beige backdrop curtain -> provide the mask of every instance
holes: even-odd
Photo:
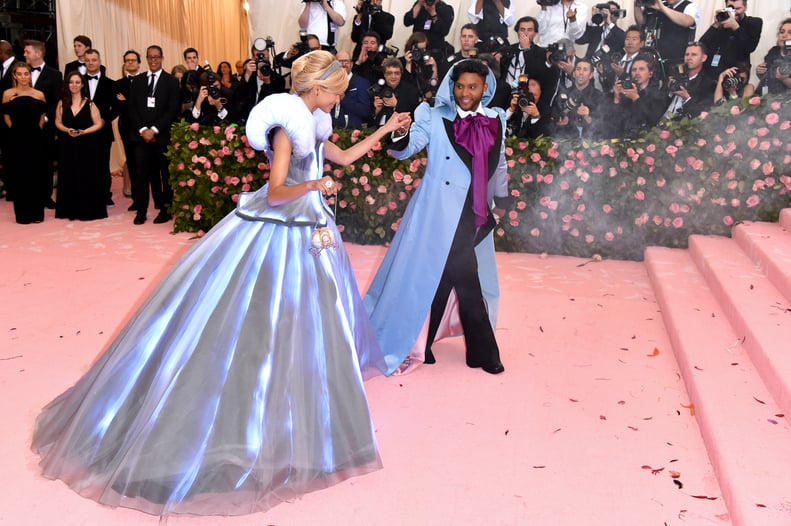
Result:
[[[183,63],[182,52],[187,47],[195,47],[199,52],[201,64],[207,59],[214,69],[221,60],[228,60],[231,64],[248,53],[248,22],[242,1],[238,0],[62,0],[57,3],[57,26],[60,69],[75,58],[72,45],[73,37],[80,34],[89,36],[93,42],[93,46],[101,52],[102,60],[111,78],[117,78],[121,75],[122,55],[128,48],[140,52],[142,59],[142,69],[146,70],[145,50],[148,45],[161,45],[164,53],[163,68],[168,72],[174,65]]]

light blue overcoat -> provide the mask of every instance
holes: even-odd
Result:
[[[424,103],[416,109],[414,121],[410,129],[408,145],[401,151],[391,151],[394,158],[405,159],[427,147],[427,171],[411,199],[395,237],[364,299],[364,303],[372,321],[387,364],[387,374],[393,373],[405,359],[416,342],[425,323],[444,268],[471,182],[471,166],[457,152],[452,143],[452,129],[446,121],[452,122],[457,115],[450,69],[440,85],[433,108]],[[499,291],[493,237],[491,230],[476,247],[479,277],[493,329],[496,325]],[[488,199],[491,206],[494,197],[508,197],[504,136],[495,146],[500,153],[494,156],[496,167],[489,167]],[[494,95],[496,80],[490,70],[487,80],[488,86],[481,103],[485,106]],[[501,129],[505,130],[505,116],[500,108],[485,108],[485,115],[501,119]]]

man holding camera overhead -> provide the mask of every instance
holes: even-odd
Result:
[[[543,29],[538,44],[543,47],[547,47],[564,37],[574,41],[583,36],[589,16],[589,10],[588,6],[576,0],[536,0],[541,9],[538,18],[538,22]]]
[[[763,22],[761,18],[746,15],[746,6],[747,0],[727,0],[725,9],[717,12],[713,23],[700,39],[705,45],[709,51],[707,65],[714,73],[719,73],[740,63],[751,64],[750,55],[756,49],[761,35]]]
[[[380,44],[384,45],[392,37],[394,28],[395,19],[393,15],[387,12],[382,9],[382,0],[358,0],[355,8],[356,14],[353,20],[351,36],[351,40],[355,43],[355,47],[352,53],[352,58],[356,59],[359,55],[362,44],[362,36],[368,32],[373,31],[377,33],[380,39]]]
[[[266,97],[276,93],[282,93],[286,91],[285,78],[280,74],[277,65],[273,65],[274,42],[269,36],[267,39],[257,38],[251,48],[252,58],[247,60],[243,65],[244,73],[235,94],[235,113],[241,118],[245,119],[255,105]],[[319,47],[317,38],[314,44]]]
[[[617,26],[617,21],[625,17],[626,13],[615,1],[597,4],[592,9],[591,18],[587,25],[583,36],[576,40],[576,44],[588,44],[585,59],[590,59],[598,51],[605,47],[611,51],[618,51],[622,49],[625,41],[625,31]]]
[[[689,0],[667,0],[663,2],[659,0],[635,0],[634,14],[636,23],[642,26],[647,36],[646,41],[648,46],[654,46],[659,53],[664,63],[673,65],[683,63],[687,43],[693,41],[697,25],[700,20],[700,13],[697,5]]]
[[[300,30],[317,36],[321,45],[322,49],[328,50],[334,53],[338,37],[337,32],[339,27],[345,24],[347,13],[345,5],[343,0],[303,0],[304,6],[298,20]]]
[[[424,32],[428,38],[430,54],[435,57],[442,59],[453,53],[453,47],[444,40],[451,28],[455,16],[453,8],[442,0],[417,0],[409,11],[405,13],[403,20],[405,27],[413,26],[413,32]]]

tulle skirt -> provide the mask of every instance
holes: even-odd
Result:
[[[32,448],[41,454],[44,476],[63,480],[80,494],[107,505],[129,507],[157,515],[184,513],[207,515],[239,515],[263,510],[302,494],[381,467],[362,379],[386,369],[360,297],[348,258],[334,224],[329,223],[337,244],[314,255],[309,252],[313,228],[246,219],[232,212],[186,253],[101,357],[76,384],[49,404],[37,419]]]

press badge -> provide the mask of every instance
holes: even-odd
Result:
[[[150,108],[156,108],[156,101],[155,97],[151,96],[147,97],[147,107]]]
[[[715,54],[713,58],[711,64],[712,67],[718,68],[721,57],[719,54]]]
[[[431,23],[432,23],[431,19],[427,19],[424,24],[423,30],[425,31],[429,31],[431,28]]]

